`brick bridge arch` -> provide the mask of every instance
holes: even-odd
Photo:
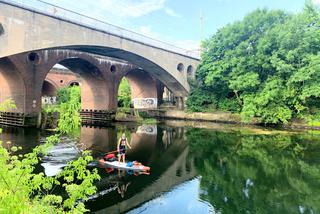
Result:
[[[63,50],[45,50],[43,51],[36,51],[29,53],[25,53],[11,56],[0,59],[0,77],[3,87],[0,88],[0,102],[7,98],[12,98],[17,105],[17,109],[9,111],[23,113],[31,117],[38,118],[41,111],[41,101],[43,84],[47,75],[54,65],[60,64],[68,68],[74,72],[79,76],[81,84],[82,104],[82,110],[91,112],[96,111],[115,111],[117,107],[117,92],[118,84],[123,74],[137,66],[121,61],[109,60],[95,55],[77,51]]]
[[[46,78],[43,83],[42,87],[42,91],[41,92],[42,96],[56,96],[57,91],[58,87],[56,83],[50,79]]]
[[[146,71],[135,65],[120,60],[116,60],[89,53],[71,50],[53,49],[49,50],[36,51],[14,55],[0,59],[1,80],[8,85],[0,89],[0,102],[7,98],[11,97],[17,104],[17,109],[12,111],[23,113],[31,117],[38,117],[41,110],[41,105],[42,89],[46,78],[49,72],[56,64],[60,64],[72,71],[79,77],[79,82],[81,86],[81,102],[82,111],[86,112],[103,111],[115,112],[117,105],[118,90],[120,82],[123,77],[127,78],[132,90],[132,99],[136,108],[156,108],[158,104],[161,100],[164,86],[168,84],[167,81],[163,84],[152,72]]]

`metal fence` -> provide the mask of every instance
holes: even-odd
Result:
[[[67,9],[39,0],[0,0],[1,3],[6,3],[27,9],[37,12],[49,15],[64,20],[71,22],[102,31],[118,36],[122,38],[127,38],[131,40],[135,41],[158,48],[170,51],[179,54],[187,56],[194,58],[199,59],[200,57],[198,52],[190,51],[180,48],[168,43],[160,41],[126,29],[122,28],[100,20],[75,12],[71,10]]]

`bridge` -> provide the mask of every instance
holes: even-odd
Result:
[[[61,64],[81,76],[82,112],[92,112],[93,118],[97,113],[105,119],[113,119],[117,106],[117,94],[120,81],[124,76],[130,76],[132,81],[129,81],[134,91],[139,92],[132,97],[145,107],[151,99],[153,103],[157,103],[159,87],[164,86],[171,91],[179,102],[179,107],[183,107],[183,102],[189,91],[188,77],[194,77],[199,61],[198,55],[165,43],[109,24],[38,0],[26,0],[18,1],[0,0],[0,81],[1,85],[0,92],[0,102],[10,98],[15,101],[17,108],[1,114],[0,123],[11,123],[11,118],[19,118],[15,125],[30,126],[39,125],[41,108],[41,91],[45,78],[54,65]],[[109,56],[117,62],[104,59]]]

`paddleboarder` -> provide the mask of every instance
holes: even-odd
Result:
[[[122,158],[122,162],[125,163],[125,158],[126,146],[128,146],[130,150],[131,148],[130,144],[129,144],[125,134],[124,132],[118,142],[117,148],[118,156],[118,161],[120,162]]]

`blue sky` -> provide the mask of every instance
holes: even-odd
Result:
[[[160,40],[168,42],[189,50],[198,48],[201,38],[207,38],[213,34],[219,28],[227,24],[241,19],[248,13],[258,8],[281,9],[291,12],[297,12],[302,10],[305,0],[67,0],[44,0],[52,3],[108,22],[143,34]],[[203,17],[203,34],[201,34],[200,25],[200,13]],[[320,0],[311,0],[315,3],[320,5]]]

